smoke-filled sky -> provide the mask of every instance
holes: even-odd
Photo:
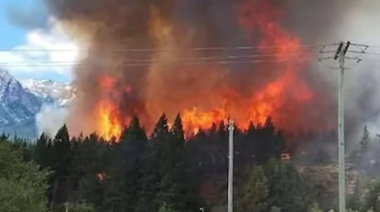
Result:
[[[266,1],[270,8],[260,5],[258,0],[86,0],[45,0],[45,5],[48,10],[48,17],[54,17],[53,21],[46,20],[47,25],[28,27],[26,46],[38,38],[50,37],[43,49],[53,48],[62,40],[60,48],[86,48],[88,54],[77,54],[83,58],[72,58],[73,54],[47,55],[49,61],[80,61],[80,68],[73,68],[73,72],[69,74],[68,68],[56,68],[52,72],[74,80],[79,89],[80,95],[72,112],[76,118],[85,111],[93,110],[104,99],[117,103],[118,113],[133,113],[143,114],[147,122],[153,121],[159,113],[166,112],[171,115],[177,113],[179,109],[191,110],[193,105],[206,111],[225,103],[229,113],[239,114],[240,106],[248,104],[245,99],[254,99],[253,90],[261,90],[262,86],[274,81],[282,74],[283,69],[277,65],[244,64],[196,66],[174,66],[163,61],[178,57],[206,57],[206,53],[189,51],[194,47],[223,46],[227,47],[257,45],[261,42],[278,45],[278,39],[263,29],[258,20],[257,14],[261,20],[278,24],[274,29],[289,41],[296,37],[302,45],[318,46],[343,40],[349,40],[355,43],[376,45],[380,44],[380,31],[376,26],[380,19],[380,2],[373,0],[354,1],[324,0],[276,0]],[[376,80],[379,79],[375,54],[356,55],[364,59],[361,63],[348,62],[348,66],[353,68],[347,72],[346,107],[349,119],[355,127],[366,123],[377,127],[379,102],[378,93],[380,89]],[[322,63],[311,62],[301,68],[306,71],[296,72],[297,80],[305,82],[320,104],[310,101],[297,111],[298,119],[308,119],[313,112],[320,117],[319,109],[325,117],[322,123],[333,122],[335,117],[334,107],[337,72],[331,68],[336,63],[326,62]],[[274,104],[287,114],[293,114],[293,110],[300,100],[297,96],[308,96],[294,89],[286,89],[283,105]],[[134,53],[127,56],[115,50],[136,49],[134,48],[161,49],[169,48],[174,50],[170,52],[155,52]],[[150,62],[138,67],[125,67],[125,63],[135,60],[140,61],[148,58]],[[235,49],[222,52],[218,52],[218,56],[243,54]],[[71,118],[70,122],[88,126],[90,131],[97,128],[88,123],[77,122]],[[110,89],[121,88],[122,92],[110,92],[103,86],[110,86]],[[380,48],[372,47],[367,52],[380,53]],[[24,25],[21,20],[14,20],[9,23]],[[84,119],[94,116],[93,112],[87,112]],[[10,15],[9,19],[16,19],[24,16]],[[311,50],[311,59],[319,58]],[[39,76],[49,72],[32,72]],[[264,54],[260,51],[253,51],[249,54]],[[29,23],[41,23],[39,19]],[[292,82],[289,86],[301,86]],[[54,30],[58,26],[65,30]],[[117,82],[112,82],[112,78],[118,78]],[[287,118],[276,117],[281,121]],[[16,74],[22,71],[14,69]],[[163,99],[171,104],[163,103]],[[34,31],[34,37],[29,34]],[[11,14],[16,12],[7,10]],[[121,114],[115,116],[128,116]]]
[[[51,14],[43,0],[20,0],[16,1],[10,0],[0,0],[0,30],[1,34],[0,45],[0,59],[1,67],[6,69],[12,73],[17,79],[28,79],[32,78],[39,79],[50,79],[60,81],[66,81],[71,80],[71,66],[75,62],[77,48],[71,39],[54,18]],[[65,52],[51,51],[59,49],[70,49],[70,52]],[[61,64],[64,63],[70,65],[53,66],[51,64]],[[23,52],[14,52],[14,50],[23,50]],[[49,66],[46,65],[42,66],[42,62],[44,64],[49,63]]]

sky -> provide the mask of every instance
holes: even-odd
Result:
[[[78,48],[54,18],[48,12],[42,0],[0,0],[0,68],[7,70],[19,80],[28,79],[49,79],[57,81],[71,81],[71,71],[77,59],[78,52]]]

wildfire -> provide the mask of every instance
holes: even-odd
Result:
[[[252,92],[252,96],[245,100],[245,97],[237,94],[229,101],[230,105],[224,105],[216,109],[209,111],[201,111],[196,108],[182,111],[184,125],[185,129],[197,132],[199,128],[207,129],[211,127],[213,123],[222,120],[226,120],[227,116],[231,116],[235,118],[240,127],[244,129],[248,128],[250,122],[263,124],[268,116],[272,116],[274,122],[282,128],[292,128],[298,125],[296,116],[292,121],[287,113],[299,112],[298,107],[313,99],[313,94],[308,87],[306,83],[299,78],[299,73],[304,68],[309,56],[308,51],[302,48],[300,40],[286,32],[279,24],[280,12],[271,7],[267,1],[258,1],[250,0],[241,5],[238,12],[239,23],[245,30],[248,41],[252,33],[258,31],[262,32],[262,39],[259,46],[259,53],[264,54],[272,54],[278,64],[270,66],[273,70],[266,68],[261,71],[277,71],[278,75],[277,79],[265,85],[260,89]],[[285,110],[286,106],[292,104],[286,101],[293,100],[296,107]],[[268,48],[268,46],[275,46],[275,48]],[[236,103],[232,102],[237,99]],[[282,117],[286,117],[285,121]],[[237,107],[239,109],[233,110]]]
[[[135,111],[129,111],[130,115],[125,115],[121,101],[124,97],[122,93],[136,94],[135,96],[144,98],[142,106],[144,113],[138,114],[148,116],[151,125],[163,111],[172,119],[177,112],[181,113],[184,129],[187,134],[197,133],[200,129],[209,129],[213,124],[225,120],[230,116],[235,119],[240,128],[247,129],[250,123],[263,124],[270,115],[276,126],[286,130],[293,130],[301,126],[301,113],[303,108],[312,103],[315,96],[307,84],[301,77],[310,56],[308,50],[301,45],[300,39],[283,29],[280,24],[280,20],[282,13],[264,0],[248,0],[239,5],[237,22],[244,31],[249,42],[254,33],[260,32],[261,39],[258,43],[258,48],[251,54],[273,55],[267,63],[259,64],[249,68],[258,70],[262,76],[269,76],[262,85],[249,87],[251,90],[244,93],[226,83],[221,83],[213,87],[206,87],[207,79],[199,86],[192,86],[191,82],[199,79],[201,71],[216,81],[223,79],[219,73],[228,69],[218,65],[213,66],[213,71],[206,72],[208,68],[197,67],[191,72],[186,68],[163,62],[167,61],[181,53],[181,48],[177,47],[174,40],[175,36],[173,28],[169,23],[161,20],[157,11],[152,9],[153,19],[150,33],[155,36],[158,48],[170,47],[176,51],[168,52],[162,51],[154,55],[154,63],[148,69],[147,80],[147,87],[144,91],[140,91],[129,85],[121,88],[116,85],[117,79],[106,75],[99,76],[99,86],[102,93],[97,105],[95,112],[97,123],[97,131],[104,139],[109,140],[114,137],[119,138],[123,128]],[[181,82],[187,83],[182,85],[186,89],[177,88]],[[252,45],[257,45],[257,41],[252,40]],[[153,126],[146,126],[149,131]],[[173,81],[180,81],[174,85]],[[206,89],[196,90],[200,88]]]
[[[119,118],[121,118],[115,113],[118,111],[112,103],[105,101],[104,101],[99,104],[99,112],[98,110],[99,117],[98,132],[106,141],[110,140],[114,138],[118,139],[122,132],[123,126]]]
[[[184,110],[182,113],[182,118],[184,129],[185,132],[192,133],[196,133],[201,129],[207,129],[211,128],[212,124],[216,122],[217,121],[221,121],[226,119],[227,115],[226,110],[221,108],[215,109],[209,112],[206,112],[200,111],[195,107],[190,110]]]

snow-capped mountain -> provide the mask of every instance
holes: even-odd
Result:
[[[30,136],[35,135],[35,116],[39,111],[43,103],[43,100],[27,90],[25,90],[19,81],[18,81],[5,70],[0,69],[0,133],[4,132],[9,134],[16,133],[21,135]]]
[[[45,80],[27,79],[29,80],[24,80],[20,81],[24,88],[30,92],[34,94],[44,100],[45,103],[53,103],[58,105],[59,106],[64,107],[68,106],[71,101],[75,98],[75,91],[73,87],[70,83],[66,82],[58,82],[50,80]]]
[[[36,80],[32,79],[20,81],[16,80],[11,74],[4,70],[0,69],[0,134],[4,133],[12,135],[15,134],[19,136],[32,138],[37,136],[39,127],[37,127],[38,117],[48,107],[42,107],[45,105],[54,105],[53,109],[57,107],[65,109],[75,97],[75,90],[70,83],[64,83],[47,80]]]

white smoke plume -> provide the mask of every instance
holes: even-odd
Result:
[[[49,104],[51,105],[44,105],[42,106],[40,111],[36,116],[36,123],[39,135],[43,133],[50,137],[54,137],[58,130],[64,125],[67,115],[67,109],[53,104]]]

